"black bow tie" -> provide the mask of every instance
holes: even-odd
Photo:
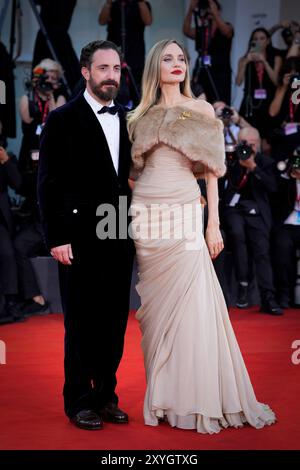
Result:
[[[107,112],[113,115],[115,115],[119,110],[119,106],[115,105],[110,107],[107,106],[103,106],[98,112],[98,114],[103,114]]]

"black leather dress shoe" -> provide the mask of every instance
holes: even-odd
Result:
[[[108,403],[105,407],[100,410],[99,411],[100,416],[102,417],[104,421],[120,424],[125,424],[129,422],[128,415],[123,411],[114,403]]]
[[[87,409],[84,409],[77,413],[74,417],[70,418],[70,420],[73,424],[82,429],[89,430],[99,430],[103,428],[103,422],[101,418],[95,411]]]
[[[271,315],[277,316],[281,316],[283,315],[283,311],[281,307],[277,304],[276,300],[272,298],[270,298],[262,303],[260,311],[264,313],[267,313]]]

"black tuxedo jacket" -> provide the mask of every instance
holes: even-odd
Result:
[[[128,179],[131,160],[131,147],[127,134],[124,109],[119,112],[120,122],[120,140],[119,171],[116,173],[104,133],[93,111],[81,93],[72,101],[50,113],[41,136],[38,181],[38,198],[42,222],[47,244],[49,248],[66,244],[83,239],[96,241],[96,209],[101,204],[111,204],[117,209],[120,196],[127,196],[129,205],[131,193],[128,184]]]
[[[13,220],[10,205],[8,193],[8,186],[17,191],[21,188],[21,175],[18,169],[17,165],[17,161],[15,157],[11,156],[9,160],[5,163],[0,165],[0,217],[5,223],[10,234],[14,233],[13,232]]]
[[[258,207],[263,220],[268,231],[270,231],[272,226],[272,217],[270,203],[270,193],[275,193],[277,190],[277,184],[275,172],[275,163],[273,159],[258,153],[255,158],[255,161],[257,165],[256,169],[249,174],[249,183],[251,186],[253,197]],[[224,190],[222,200],[222,207],[223,211],[226,211],[236,191],[236,190],[231,183],[229,177],[229,183],[226,189]]]

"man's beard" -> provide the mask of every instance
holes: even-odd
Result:
[[[113,100],[117,97],[119,91],[120,85],[115,81],[111,80],[103,81],[97,84],[91,77],[88,82],[93,93],[100,99],[107,102]],[[102,88],[105,85],[112,85],[104,91]]]

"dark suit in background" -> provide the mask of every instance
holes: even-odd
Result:
[[[274,224],[272,236],[272,250],[274,269],[274,278],[279,301],[282,306],[287,308],[294,303],[294,289],[296,278],[296,250],[300,248],[300,225],[294,224],[284,224],[295,208],[297,197],[297,180],[285,174],[281,174],[278,179],[278,191],[274,199],[273,204]]]
[[[128,315],[133,253],[134,253],[132,239],[98,239],[96,235],[96,225],[100,219],[96,215],[96,209],[101,204],[109,204],[118,211],[119,196],[127,196],[129,205],[131,195],[128,183],[128,178],[131,158],[124,113],[120,111],[120,147],[118,176],[115,171],[107,142],[101,126],[92,110],[82,94],[64,106],[52,112],[49,117],[41,137],[38,185],[39,200],[44,230],[49,248],[71,243],[74,257],[71,266],[59,265],[60,281],[65,323],[65,383],[64,388],[65,412],[70,418],[83,409],[98,409],[110,402],[117,403],[118,399],[115,393],[116,373],[123,351],[124,337]],[[125,218],[126,227],[130,220]]]
[[[222,215],[224,227],[234,250],[232,250],[238,283],[250,281],[249,276],[249,268],[248,247],[250,247],[252,252],[256,267],[257,282],[263,302],[267,302],[271,297],[273,300],[274,294],[273,277],[270,259],[270,234],[272,222],[272,218],[269,198],[269,194],[275,192],[277,188],[276,179],[274,169],[274,161],[269,157],[257,154],[255,158],[256,166],[255,170],[248,174],[246,183],[241,189],[237,189],[238,183],[242,180],[244,169],[237,163],[236,167],[228,170],[228,184],[223,194],[222,207]],[[240,198],[238,202],[234,207],[230,205],[235,194],[239,194]]]
[[[12,241],[14,232],[14,227],[8,192],[8,186],[18,191],[21,185],[21,176],[17,166],[17,159],[12,155],[7,162],[0,164],[0,281],[2,288],[2,292],[6,295],[18,295],[18,280],[17,267],[14,249]]]

